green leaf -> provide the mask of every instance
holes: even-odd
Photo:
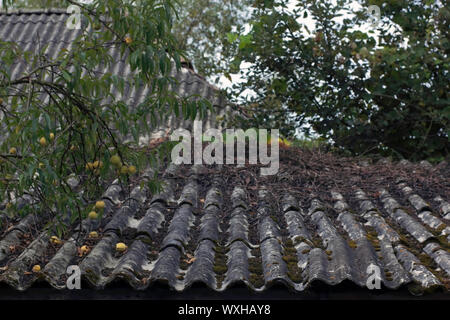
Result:
[[[238,38],[238,34],[236,33],[227,33],[227,40],[230,44],[234,43],[237,39]]]
[[[65,70],[63,70],[62,73],[64,80],[68,83],[72,82],[71,81],[71,76],[69,72]]]

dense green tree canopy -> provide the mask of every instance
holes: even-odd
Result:
[[[440,160],[449,154],[450,117],[449,88],[449,9],[440,2],[427,0],[417,1],[396,0],[384,1],[358,1],[360,6],[351,6],[356,2],[348,0],[329,1],[299,0],[294,11],[285,0],[256,1],[249,33],[230,35],[230,40],[239,42],[239,51],[233,63],[236,69],[244,62],[250,63],[251,67],[241,74],[245,82],[235,87],[233,94],[242,98],[242,91],[247,90],[253,93],[245,101],[246,125],[281,127],[284,135],[292,135],[297,127],[307,132],[311,130],[330,141],[338,148],[357,154],[375,153],[415,159],[428,158],[432,160]],[[367,11],[368,5],[378,5],[381,10],[381,22],[365,31],[370,18]],[[306,18],[312,18],[315,23],[315,30],[309,30]]]
[[[179,18],[175,24],[174,29],[182,50],[186,51],[187,57],[193,62],[196,69],[201,74],[205,76],[210,77],[212,81],[217,81],[228,69],[231,62],[234,50],[236,45],[227,41],[227,34],[231,32],[236,32],[243,31],[243,28],[248,19],[248,6],[253,1],[247,0],[181,0],[179,3]]]

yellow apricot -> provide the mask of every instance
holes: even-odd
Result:
[[[91,211],[90,213],[89,211],[88,217],[93,220],[97,219],[98,215],[97,212],[93,211]]]
[[[135,166],[129,166],[128,168],[128,172],[133,175],[134,174],[138,171],[137,170]]]
[[[41,270],[41,269],[40,265],[34,265],[32,269],[33,272],[36,273],[40,272]]]
[[[98,210],[103,210],[105,207],[105,202],[103,201],[97,201],[95,205],[95,208]]]
[[[40,146],[45,146],[47,143],[47,141],[45,137],[41,137],[39,141],[39,143],[42,145]]]
[[[116,251],[121,252],[122,252],[126,251],[128,247],[127,246],[126,244],[122,243],[117,243],[116,246]]]

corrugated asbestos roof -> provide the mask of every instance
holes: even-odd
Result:
[[[65,27],[69,16],[65,10],[54,9],[46,10],[20,10],[7,13],[0,11],[0,39],[4,41],[12,41],[18,44],[25,51],[36,51],[47,46],[45,53],[49,58],[55,58],[63,48],[70,50],[76,37],[80,35],[81,30],[73,30]],[[192,70],[184,67],[178,73],[174,67],[170,75],[175,77],[177,84],[176,91],[182,96],[198,95],[212,102],[215,108],[215,117],[205,117],[204,128],[214,127],[216,116],[222,116],[231,109],[225,103],[224,95],[218,94],[218,89],[206,81]],[[131,77],[133,73],[124,58],[120,58],[120,51],[116,46],[109,50],[114,62],[111,69],[106,69],[99,72],[108,72],[126,78]],[[134,106],[143,103],[150,90],[147,86],[141,86],[136,91],[135,87],[125,86],[124,96],[117,95],[117,98],[125,102],[130,106]],[[161,133],[166,133],[167,129],[180,128],[191,128],[192,122],[182,118],[170,117],[167,122],[163,123],[150,134],[150,138],[158,137]],[[11,71],[11,78],[15,79],[27,72],[28,65],[23,61],[14,65]]]
[[[17,289],[26,290],[37,280],[44,280],[56,288],[65,288],[67,266],[75,264],[79,265],[84,279],[97,289],[121,278],[134,288],[145,289],[155,282],[163,282],[173,289],[182,291],[198,282],[220,292],[238,283],[244,283],[256,291],[262,291],[278,281],[301,293],[317,280],[332,285],[348,280],[362,287],[366,286],[368,265],[380,266],[382,285],[392,290],[414,282],[424,289],[448,286],[450,277],[450,256],[448,244],[450,239],[450,204],[438,195],[430,204],[400,179],[394,188],[403,196],[399,198],[382,188],[376,197],[356,186],[348,199],[333,190],[326,191],[332,200],[326,203],[313,195],[307,206],[288,190],[269,191],[264,185],[264,180],[257,181],[256,186],[226,185],[223,167],[206,167],[195,165],[190,168],[169,165],[162,178],[166,186],[161,193],[153,195],[137,186],[126,200],[119,184],[112,184],[103,195],[106,207],[102,220],[85,219],[80,228],[60,245],[51,244],[49,233],[43,229],[45,218],[30,215],[4,232],[0,244],[0,280]],[[124,253],[117,253],[114,246],[119,242],[127,243],[129,249]],[[94,230],[99,232],[100,238],[91,240],[87,235]],[[42,273],[30,272],[34,264],[42,265]],[[250,202],[249,192],[257,192],[257,203]],[[90,250],[87,254],[80,254],[79,248],[86,244]],[[147,178],[144,173],[135,184]],[[420,250],[405,237],[420,245]],[[21,199],[22,205],[26,204],[26,199]]]
[[[435,194],[432,199],[425,199],[404,180],[398,180],[393,188],[399,192],[393,195],[386,189],[380,189],[377,196],[364,190],[364,184],[355,184],[349,194],[344,195],[332,189],[322,190],[329,195],[328,201],[312,194],[306,202],[286,189],[273,190],[265,187],[264,179],[256,177],[252,186],[230,179],[223,171],[223,167],[204,167],[196,165],[189,168],[169,165],[162,176],[166,186],[162,193],[153,195],[139,187],[134,188],[129,198],[125,198],[120,185],[112,183],[102,195],[107,207],[101,220],[83,220],[82,227],[60,244],[51,244],[49,232],[44,231],[46,217],[30,215],[2,231],[0,241],[0,281],[20,290],[25,290],[39,280],[48,282],[54,288],[65,288],[67,266],[75,264],[79,265],[84,279],[99,289],[120,278],[136,289],[147,289],[155,282],[163,282],[173,289],[182,291],[199,282],[219,292],[242,282],[254,291],[261,291],[279,282],[301,293],[318,280],[333,286],[348,280],[362,287],[366,285],[368,266],[373,265],[380,267],[383,286],[392,290],[414,282],[424,289],[439,287],[448,289],[450,276],[450,206],[448,194]],[[39,29],[41,40],[54,43],[56,47],[69,46],[74,36],[63,26],[67,15],[59,11],[34,11],[25,13],[0,14],[0,39],[16,41],[32,49],[34,36]],[[177,75],[181,83],[180,91],[201,93],[205,97],[210,97],[214,89],[191,71],[185,70]],[[116,252],[115,244],[124,241],[129,249],[123,253]],[[88,239],[88,233],[95,230],[101,235],[98,239]],[[42,272],[34,273],[30,270],[35,263],[42,266]],[[84,254],[79,252],[80,245],[87,245],[90,251]],[[143,92],[130,94],[129,98],[139,100]],[[138,185],[149,176],[143,173],[134,185]],[[18,199],[18,205],[27,205],[27,198]],[[280,179],[290,174],[282,169],[279,174]],[[249,193],[256,193],[256,200],[250,200]],[[125,66],[118,63],[117,67],[122,73]]]

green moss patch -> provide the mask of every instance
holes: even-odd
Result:
[[[264,285],[264,281],[262,264],[261,255],[259,249],[252,249],[251,253],[252,253],[253,257],[249,258],[248,262],[249,266],[250,278],[250,282],[255,288],[259,288],[263,286]]]
[[[298,262],[297,251],[294,246],[293,242],[289,239],[287,239],[284,244],[283,249],[283,255],[282,259],[286,264],[288,270],[287,273],[288,277],[295,283],[300,283],[302,279],[301,275],[301,271],[299,267],[298,266]]]
[[[350,247],[350,248],[354,249],[357,248],[357,243],[355,241],[351,240],[350,241],[349,239],[348,244]]]
[[[228,270],[227,263],[228,258],[226,254],[227,250],[223,247],[217,245],[214,250],[215,250],[215,254],[213,271],[215,272],[216,276],[217,288],[221,288],[223,284],[224,278],[225,280],[225,275]]]

